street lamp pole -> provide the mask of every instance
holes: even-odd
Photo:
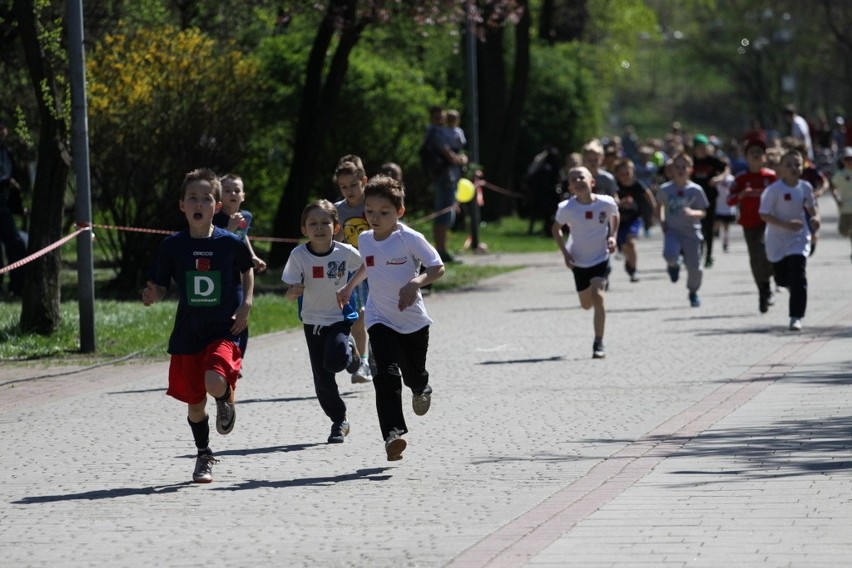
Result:
[[[477,165],[480,163],[479,146],[478,77],[476,45],[476,27],[473,18],[474,0],[469,0],[467,7],[466,27],[465,31],[466,47],[465,51],[467,88],[467,114],[469,122],[468,128],[471,154],[470,162]],[[477,251],[480,245],[479,239],[480,210],[476,193],[470,204],[470,210],[471,238],[470,247],[473,252]]]

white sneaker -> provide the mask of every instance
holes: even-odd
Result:
[[[351,380],[353,384],[363,383],[367,383],[372,381],[372,373],[368,361],[362,358],[360,365],[357,371],[352,374]]]
[[[789,329],[793,331],[801,331],[802,329],[802,320],[799,318],[791,318],[790,323],[790,325]]]

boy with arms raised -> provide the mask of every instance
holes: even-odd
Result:
[[[615,251],[620,217],[614,197],[592,193],[596,180],[586,167],[575,167],[568,171],[569,190],[573,197],[559,204],[551,230],[553,236],[564,258],[565,265],[572,271],[581,306],[585,311],[594,308],[594,327],[593,358],[604,358],[606,354],[603,342],[605,319],[604,296],[609,270],[609,254]],[[570,236],[566,244],[563,232],[564,224],[570,229]]]
[[[341,308],[348,302],[354,288],[367,277],[373,285],[364,311],[378,373],[373,378],[379,422],[388,461],[400,460],[407,443],[401,436],[409,431],[402,411],[401,392],[402,382],[413,391],[412,406],[416,415],[422,416],[429,410],[432,391],[429,381],[429,374],[425,367],[431,320],[426,312],[420,288],[440,278],[444,273],[444,266],[437,250],[421,235],[398,221],[404,213],[404,193],[399,182],[381,174],[370,180],[365,189],[365,213],[370,229],[359,236],[359,247],[364,263],[347,285],[338,291],[338,301]],[[420,273],[421,263],[427,269]]]
[[[335,378],[336,373],[345,369],[351,373],[357,371],[360,361],[350,335],[352,321],[346,314],[357,316],[353,307],[342,311],[338,305],[336,292],[362,264],[357,250],[350,245],[333,240],[334,235],[340,231],[338,212],[332,203],[325,199],[306,205],[301,218],[301,232],[310,241],[292,250],[281,278],[288,286],[286,298],[299,301],[299,316],[303,323],[317,398],[323,410],[333,423],[327,442],[342,443],[350,430],[345,404],[340,395]]]
[[[149,306],[163,298],[171,281],[175,281],[179,296],[174,328],[170,337],[168,351],[171,355],[168,395],[188,404],[188,420],[198,452],[193,478],[198,483],[212,482],[212,464],[217,462],[209,447],[209,427],[206,407],[208,394],[215,398],[217,406],[216,428],[224,436],[232,431],[235,421],[235,405],[230,400],[241,370],[242,352],[239,346],[246,336],[248,320],[252,305],[254,279],[252,259],[248,249],[235,234],[213,226],[213,215],[222,208],[220,182],[215,173],[207,169],[197,169],[187,174],[181,188],[180,210],[185,214],[190,228],[167,237],[161,244],[148,283],[142,294],[143,305]]]

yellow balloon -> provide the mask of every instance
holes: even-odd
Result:
[[[466,203],[472,201],[475,195],[475,186],[471,181],[465,178],[461,178],[458,183],[455,195],[456,199],[459,203]]]

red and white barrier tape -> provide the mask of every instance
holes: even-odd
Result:
[[[20,267],[34,260],[63,245],[79,234],[86,231],[91,231],[91,227],[81,227],[74,232],[54,243],[28,256],[0,269],[0,274],[4,274],[10,271]]]

